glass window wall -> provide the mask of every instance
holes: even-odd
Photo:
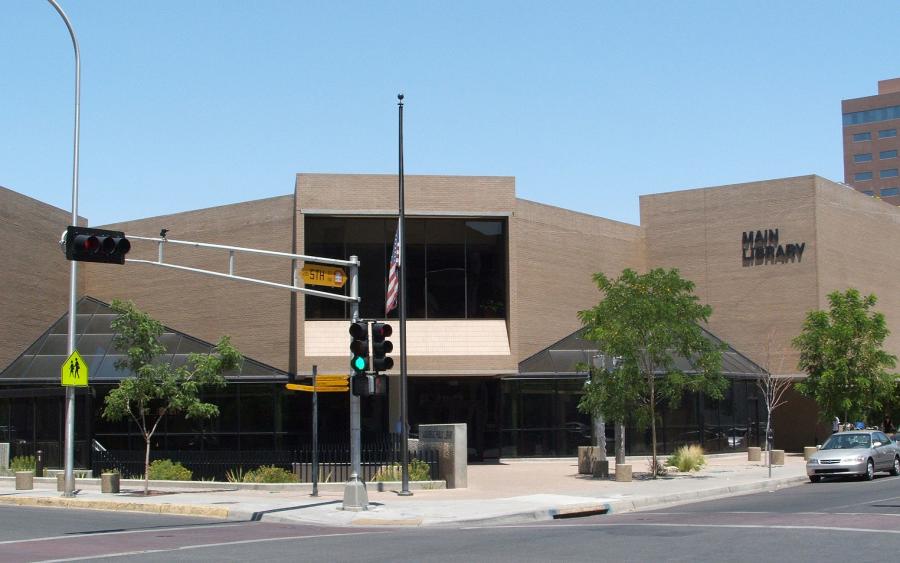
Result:
[[[506,221],[501,219],[475,219],[407,218],[406,223],[406,258],[403,262],[407,296],[407,313],[409,318],[424,319],[505,318],[507,298]],[[305,254],[345,259],[352,255],[360,257],[360,315],[365,318],[383,318],[390,257],[398,221],[393,218],[321,217],[306,217],[305,230]],[[314,297],[306,297],[306,319],[349,319],[349,307],[343,303]],[[346,287],[327,291],[345,294],[350,290]],[[389,316],[393,318],[400,314],[395,309]]]

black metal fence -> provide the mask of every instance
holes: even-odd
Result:
[[[312,445],[291,450],[200,451],[188,450],[150,450],[150,460],[166,459],[180,463],[193,472],[193,480],[210,479],[225,481],[229,473],[233,475],[244,473],[261,466],[274,466],[293,471],[301,482],[312,482]],[[400,436],[392,434],[363,442],[361,450],[361,478],[365,481],[370,481],[381,471],[380,480],[393,480],[386,478],[394,467],[399,471],[402,443]],[[138,477],[144,474],[144,450],[107,450],[92,452],[91,468],[95,476],[106,470],[116,469],[124,477]],[[350,478],[350,448],[349,443],[319,444],[318,452],[319,482],[343,482]],[[438,452],[431,450],[422,450],[410,456],[411,465],[421,467],[426,464],[428,480],[436,480],[440,473]]]

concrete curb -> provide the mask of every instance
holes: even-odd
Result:
[[[632,512],[650,508],[683,504],[704,500],[710,500],[767,491],[772,491],[788,487],[797,486],[808,482],[808,478],[805,475],[770,479],[715,488],[653,496],[639,497],[632,499],[625,499],[609,502],[609,513],[619,513]]]
[[[165,514],[209,517],[226,519],[229,515],[229,509],[224,507],[215,507],[204,505],[187,505],[164,503],[143,503],[108,500],[95,500],[59,497],[22,497],[0,496],[0,504],[24,506],[73,508],[113,511],[126,511]]]
[[[312,483],[236,483],[216,481],[186,481],[150,480],[149,484],[150,488],[231,491],[248,490],[311,493],[312,489]],[[442,480],[435,481],[409,481],[409,490],[441,490],[446,489],[446,481]],[[401,481],[374,481],[366,484],[369,490],[382,491],[401,490]],[[319,492],[342,492],[345,486],[344,482],[318,483]],[[76,487],[81,488],[85,486],[100,487],[100,478],[80,478],[76,477]],[[144,481],[140,479],[121,479],[121,486],[136,487],[143,488]],[[49,484],[55,488],[57,481],[55,477],[34,477],[34,484]],[[15,482],[15,476],[0,476],[0,482]]]

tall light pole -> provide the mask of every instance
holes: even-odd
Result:
[[[75,109],[73,170],[72,191],[72,210],[71,225],[78,225],[78,181],[80,121],[80,52],[76,35],[69,19],[56,0],[48,0],[64,21],[72,40],[75,57]],[[64,497],[74,497],[74,479],[73,470],[74,462],[75,388],[71,386],[66,386],[65,454]],[[70,263],[70,284],[67,350],[70,356],[75,349],[77,278],[77,261],[73,260]]]

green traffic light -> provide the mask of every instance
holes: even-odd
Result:
[[[356,356],[351,360],[351,365],[355,370],[360,371],[364,371],[366,367],[366,359],[361,356]]]

